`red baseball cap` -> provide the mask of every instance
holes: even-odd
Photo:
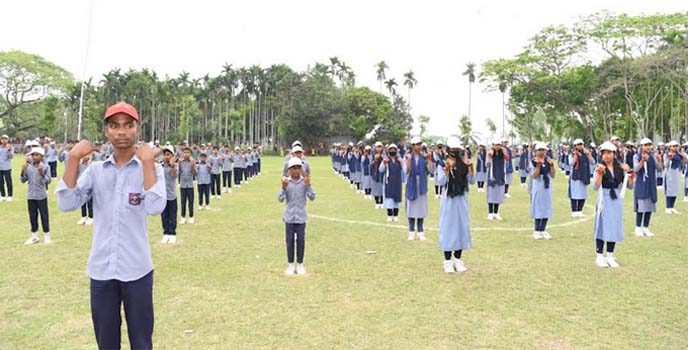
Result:
[[[125,114],[129,116],[139,122],[139,116],[137,110],[131,105],[122,101],[109,107],[106,112],[104,118],[106,120],[111,117],[117,114],[121,113]]]

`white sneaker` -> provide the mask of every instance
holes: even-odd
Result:
[[[610,268],[617,268],[621,266],[617,263],[613,254],[611,255],[608,253],[607,252],[606,261]]]
[[[210,210],[210,206],[208,205],[206,205],[205,209],[206,211]]]
[[[298,264],[297,267],[297,274],[300,275],[304,275],[306,274],[306,270],[304,265],[302,264]]]
[[[388,222],[392,222],[392,217],[390,216],[388,216],[386,221]]]
[[[296,273],[296,269],[294,265],[295,264],[288,264],[288,266],[285,271],[284,274],[287,275],[295,275]]]
[[[182,224],[186,224],[186,218],[184,217],[182,217],[180,223],[180,224],[184,225]]]
[[[84,225],[86,221],[87,218],[86,217],[82,217],[77,223],[77,225]]]
[[[24,244],[26,245],[30,245],[38,243],[40,240],[38,236],[39,235],[33,234],[32,235],[29,239],[26,240]]]
[[[598,267],[602,267],[604,268],[609,267],[607,261],[602,254],[597,254],[596,261],[595,259],[595,263]]]
[[[494,215],[494,219],[500,221],[504,220],[503,219],[499,214],[495,213],[496,214],[492,214]]]
[[[653,237],[656,235],[648,229],[650,228],[648,227],[643,227],[642,230],[644,235],[648,237]]]
[[[85,225],[92,225],[93,223],[93,219],[91,218],[87,218],[86,223],[85,221]]]
[[[161,244],[167,244],[169,241],[169,235],[163,235],[161,242]]]
[[[506,193],[505,196],[505,198],[511,198],[511,195],[508,193]]]
[[[415,240],[415,233],[414,231],[410,231],[408,235],[407,241],[411,241]]]
[[[672,209],[668,208],[665,209],[665,214],[671,214],[673,213]]]
[[[169,244],[176,244],[176,235],[169,235],[168,245]]]
[[[683,202],[688,202],[688,197],[684,197]]]
[[[10,196],[6,198],[7,203],[8,202],[12,202],[13,201],[13,197]]]
[[[203,210],[203,206],[201,204],[198,208],[199,211],[202,211]]]
[[[427,239],[425,235],[424,236],[424,232],[420,231],[422,232],[418,232],[418,236],[420,241],[426,241]]]
[[[227,193],[231,194],[232,193],[232,189],[230,188],[229,187]]]
[[[576,218],[577,216],[577,212],[572,212],[571,215],[571,217]]]
[[[192,217],[188,219],[188,223],[190,224],[194,224],[194,218]]]
[[[445,260],[443,264],[443,268],[444,272],[450,274],[455,272],[455,270],[451,260]]]
[[[533,238],[536,240],[544,239],[543,235],[538,231],[534,231],[533,234]]]
[[[490,220],[495,220],[494,215],[495,214],[490,213],[489,215],[488,213],[487,219]]]
[[[553,237],[546,231],[542,231],[541,233],[543,238],[546,240],[549,240]]]
[[[211,195],[210,198],[211,199],[215,199],[215,195]]]
[[[399,220],[398,216],[394,216],[393,219],[394,222],[398,222]]]
[[[454,259],[453,264],[454,269],[458,272],[466,272],[467,270],[467,269],[461,259]]]
[[[241,187],[240,183],[239,185],[234,185],[238,188],[242,188]]]
[[[635,227],[635,228],[634,232],[635,236],[639,237],[643,237],[644,235],[644,231],[642,227]]]
[[[675,208],[671,208],[672,213],[675,214],[680,214],[680,212],[678,212]]]
[[[0,197],[0,202],[5,202],[6,200],[6,198],[4,197]]]
[[[50,235],[50,233],[44,233],[44,244],[51,244],[52,242]]]
[[[222,193],[226,193],[227,192],[227,188],[223,188],[222,191]]]

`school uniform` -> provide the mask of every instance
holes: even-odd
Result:
[[[521,185],[524,186],[529,175],[529,167],[530,167],[529,163],[532,157],[531,152],[527,150],[523,150],[520,155],[518,162],[518,172],[520,180]]]
[[[310,176],[311,172],[310,166],[308,162],[305,157],[301,157],[303,158],[300,158],[302,163],[302,169],[306,174]],[[282,176],[285,177],[289,176],[288,175],[288,166],[289,160],[294,156],[291,156],[285,160],[283,166]]]
[[[435,186],[435,195],[439,197],[442,193],[443,188],[442,185],[438,184],[437,181],[440,172],[444,172],[443,171],[445,165],[446,155],[442,150],[437,152],[433,152],[432,154],[435,170],[432,175]]]
[[[487,158],[487,151],[477,151],[477,165],[475,175],[476,183],[477,181],[479,191],[481,191],[484,185],[487,180],[487,166],[486,162]]]
[[[232,181],[232,174],[233,164],[231,152],[223,154],[222,167],[222,188],[227,190],[231,193]]]
[[[347,181],[349,181],[350,177],[349,158],[349,154],[345,152],[340,153],[341,166],[341,170],[342,174]]]
[[[642,158],[642,151],[635,154],[633,158],[633,169],[636,174],[636,178],[634,184],[634,211],[636,214],[636,235],[653,235],[648,229],[652,213],[656,212],[656,203],[658,199],[656,183],[656,177],[658,165],[653,152],[649,152],[649,156],[644,165],[640,168],[639,164]]]
[[[380,165],[382,162],[382,154],[376,162],[374,155],[371,158],[371,170],[370,168],[371,176],[371,193],[374,198],[376,203],[376,207],[382,208],[383,200],[383,193],[384,173],[380,171]]]
[[[163,235],[169,235],[176,236],[177,218],[177,196],[175,183],[179,169],[178,164],[172,163],[162,165],[164,171],[165,183],[165,190],[166,204],[161,216],[163,231]]]
[[[353,152],[349,152],[347,156],[347,160],[349,172],[348,174],[349,174],[348,178],[353,188],[354,185],[356,174],[357,169],[355,165],[355,157]]]
[[[362,179],[363,173],[362,175],[361,160],[361,154],[357,152],[353,154],[352,162],[353,164],[353,180],[357,190],[362,190],[361,185]]]
[[[94,219],[93,210],[93,200],[89,199],[87,202],[82,205],[81,210],[81,217],[84,218]],[[79,164],[79,176],[84,173],[89,166],[89,164],[86,164],[82,162],[80,163]],[[83,225],[83,222],[79,222],[82,223]]]
[[[0,196],[4,200],[5,197],[13,197],[13,187],[11,169],[11,163],[14,156],[14,151],[12,147],[8,150],[5,145],[0,145]]]
[[[53,147],[48,147],[46,151],[46,154],[44,158],[50,168],[51,177],[54,179],[57,178],[57,165],[58,155],[56,149]]]
[[[588,187],[590,183],[590,160],[584,152],[573,151],[569,156],[568,163],[572,164],[568,184],[568,194],[571,204],[571,211],[577,216],[582,216],[582,211],[588,196]],[[574,152],[578,153],[577,161],[575,158]]]
[[[243,179],[243,170],[245,167],[245,158],[239,153],[235,151],[232,155],[233,162],[234,166],[234,182],[236,186],[236,187],[240,187],[242,179]]]
[[[221,196],[221,184],[222,162],[219,155],[212,154],[208,157],[208,161],[211,166],[211,170],[210,174],[211,178],[210,188],[211,192],[211,195],[216,196],[214,195]]]
[[[668,151],[664,156],[664,188],[666,199],[666,208],[670,209],[674,208],[675,202],[681,191],[681,186],[680,182],[682,177],[681,169],[682,165],[682,157],[678,152],[674,153],[673,158],[669,159]]]
[[[509,186],[510,186],[513,180],[513,172],[514,172],[512,160],[512,152],[510,147],[503,147],[505,152],[508,156],[506,160],[506,168],[505,189],[505,193],[508,193]]]
[[[531,178],[529,187],[531,210],[531,217],[534,221],[535,225],[534,232],[534,237],[538,239],[542,238],[549,239],[550,237],[546,230],[547,221],[553,217],[553,192],[552,188],[554,175],[550,174],[551,165],[547,163],[546,159],[544,159],[540,169],[539,176],[535,177],[535,172],[537,168],[537,162],[533,160],[529,165],[529,171]]]
[[[186,210],[188,207],[190,219],[194,217],[194,177],[198,174],[196,167],[190,162],[192,161],[181,159],[178,165],[179,173],[178,177],[180,182],[181,212],[182,219],[186,218]]]
[[[211,177],[210,170],[211,172],[211,164],[207,162],[200,162],[196,164],[197,172],[197,185],[199,200],[199,207],[203,206],[203,200],[205,197],[205,205],[208,206],[209,202],[210,189]]]
[[[40,215],[42,229],[46,236],[46,240],[49,241],[49,234],[50,230],[49,221],[49,217],[46,186],[52,181],[49,166],[41,162],[36,165],[32,163],[27,166],[26,171],[21,174],[20,180],[23,184],[28,182],[27,197],[27,203],[29,216],[30,226],[32,237],[36,237],[38,229],[38,216]],[[39,168],[44,170],[42,177],[39,172]]]
[[[459,190],[455,188],[450,190],[447,186],[457,186],[450,182],[444,171],[437,173],[436,180],[439,185],[445,187],[440,201],[439,216],[439,247],[442,252],[454,252],[472,249],[472,241],[470,233],[470,205],[468,201],[469,193],[469,186],[467,186],[463,194],[458,194]],[[467,185],[471,185],[475,183],[475,176],[471,176],[467,171],[466,175]]]
[[[307,219],[306,207],[307,203],[306,199],[313,201],[316,195],[313,189],[310,185],[306,185],[303,179],[293,180],[290,176],[289,181],[286,189],[281,189],[278,195],[278,200],[280,203],[286,201],[285,210],[282,219],[285,224],[285,237],[287,252],[287,259],[290,264],[294,263],[294,249],[296,244],[296,259],[297,263],[302,264],[304,259],[305,247],[305,230]]]
[[[602,253],[602,247],[606,242],[608,251],[613,253],[615,244],[624,241],[623,206],[623,200],[620,196],[623,185],[623,176],[615,177],[614,174],[605,168],[603,177],[602,185],[599,187],[594,183],[599,175],[596,171],[593,178],[593,189],[598,192],[595,212],[594,225],[594,239],[596,239],[598,259]]]
[[[253,162],[252,153],[248,153],[246,156],[246,166],[245,179],[247,180],[253,177]]]
[[[569,157],[570,153],[569,151],[562,151],[560,159],[561,165],[561,169],[565,172],[566,176],[570,176],[571,169],[571,165],[569,161]]]
[[[249,159],[248,161],[248,156],[245,154],[243,154],[242,157],[242,161],[241,165],[242,169],[241,173],[243,177],[242,180],[243,182],[247,182],[249,180],[248,165]]]
[[[361,158],[362,180],[362,187],[366,196],[371,195],[372,183],[372,178],[371,169],[372,159],[371,155],[364,154]]]
[[[395,157],[386,164],[380,161],[379,170],[383,175],[383,205],[386,210],[387,208],[388,222],[392,219],[397,220],[399,209],[401,205],[402,193],[402,159],[398,157]]]
[[[424,219],[428,213],[427,184],[427,176],[428,170],[427,159],[420,154],[418,155],[411,151],[411,160],[410,169],[407,170],[407,179],[405,189],[406,209],[406,213],[409,223],[409,239],[412,239],[411,233],[416,229],[415,224],[417,220],[417,231],[421,239],[424,240],[424,226],[423,228]]]
[[[154,319],[153,300],[153,265],[148,234],[148,216],[159,215],[165,207],[165,180],[163,170],[159,164],[155,164],[156,183],[149,189],[144,189],[142,163],[135,154],[127,163],[118,168],[112,155],[104,161],[92,163],[78,179],[75,188],[68,188],[62,179],[56,189],[58,207],[63,211],[75,210],[91,198],[98,218],[94,224],[93,242],[87,268],[91,283],[91,311],[98,347],[102,349],[120,349],[121,308],[123,302],[131,347],[135,349],[151,349]]]
[[[488,158],[485,163],[488,169],[487,178],[487,196],[486,196],[490,214],[498,214],[498,207],[504,201],[505,197],[506,173],[506,154],[502,152],[505,156]]]

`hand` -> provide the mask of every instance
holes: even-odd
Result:
[[[643,161],[647,161],[649,157],[649,154],[644,152],[642,155],[642,159]]]
[[[546,158],[547,163],[551,166],[552,164],[553,166],[553,159],[549,158]]]
[[[21,173],[25,173],[27,169],[29,164],[27,159],[27,162],[22,165],[22,168]]]
[[[599,176],[603,175],[603,174],[605,170],[605,166],[601,164],[599,165],[598,165],[596,170],[598,175]]]
[[[464,164],[465,164],[470,167],[471,166],[473,165],[472,160],[472,159],[467,156],[464,156],[463,160]]]
[[[455,160],[454,160],[450,158],[446,160],[445,163],[447,169],[453,168],[455,164]]]
[[[72,148],[69,152],[69,158],[75,159],[79,159],[79,160],[95,151],[95,148],[91,142],[87,140],[82,140],[74,146]]]
[[[173,155],[170,159],[170,164],[173,164],[177,162],[177,158],[174,156]]]
[[[8,142],[5,146],[7,150],[11,150],[12,148],[11,144],[9,143]]]
[[[622,169],[626,172],[630,172],[630,166],[629,168],[628,164],[622,163],[621,164]]]
[[[303,174],[304,180],[304,182],[306,186],[310,186],[311,184],[311,180],[309,175],[304,172]]]
[[[136,150],[136,155],[142,162],[145,161],[153,161],[159,152],[159,148],[158,150],[152,148],[149,144],[145,143],[143,144],[138,146]]]
[[[492,157],[493,155],[494,157],[494,150],[491,149],[488,153],[488,155]]]
[[[389,158],[385,156],[383,159],[383,163],[386,164],[388,164],[390,160]]]
[[[289,178],[287,177],[283,177],[281,183],[283,191],[284,190],[286,190],[289,182]]]
[[[39,163],[38,169],[37,167],[40,176],[42,177],[45,176],[45,171],[44,167],[40,164]]]
[[[590,155],[591,153],[589,149],[585,148],[584,149],[584,154],[586,155]]]

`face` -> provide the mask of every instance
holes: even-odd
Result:
[[[0,143],[4,145],[8,143],[9,141],[10,140],[6,138],[2,138],[0,141]]]
[[[376,146],[375,149],[376,152],[379,153],[382,151],[382,147],[380,146]]]
[[[188,150],[184,150],[183,153],[184,159],[188,160],[189,158],[190,160],[191,155],[191,151],[187,149]]]
[[[213,154],[216,155],[219,153],[219,149],[215,148],[213,150]]]
[[[32,155],[32,159],[34,163],[35,164],[36,164],[42,161],[43,156],[41,154],[37,153],[33,153]]]
[[[106,122],[105,135],[112,144],[115,149],[130,149],[134,147],[137,135],[139,134],[139,128],[137,122],[132,118],[126,114],[120,113],[108,118]]]
[[[539,158],[544,158],[545,154],[546,154],[546,150],[544,149],[539,149],[537,150],[536,151],[536,156]]]
[[[649,152],[651,150],[652,146],[651,144],[643,144],[645,145],[641,145],[641,148],[643,152]]]
[[[300,151],[296,152],[294,152],[293,155],[298,158],[302,158],[303,153]]]
[[[416,143],[418,144],[413,144],[412,146],[414,151],[416,152],[420,152],[422,148],[422,143]]]
[[[612,162],[614,159],[614,153],[610,151],[606,150],[605,150],[603,151],[602,152],[602,160],[606,163]]]
[[[388,149],[390,150],[388,151],[390,155],[394,155],[392,156],[396,155],[397,151],[397,149],[395,148],[390,148],[392,149]]]
[[[163,157],[165,162],[169,163],[173,155],[171,152],[167,151],[163,152]]]
[[[288,169],[289,175],[291,178],[298,179],[301,175],[301,171],[302,167],[299,165],[294,165]]]
[[[497,144],[493,146],[493,149],[496,151],[500,151],[502,147],[501,148],[501,144]]]
[[[200,161],[203,162],[207,161],[206,160],[206,156],[202,154],[200,157]]]
[[[582,151],[584,146],[582,145],[584,144],[579,144],[575,146],[577,151]]]

